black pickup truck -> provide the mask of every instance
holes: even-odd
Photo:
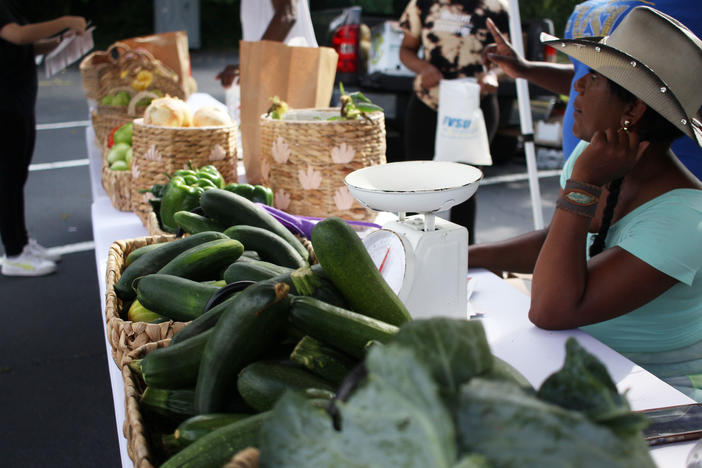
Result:
[[[339,93],[338,82],[342,83],[347,91],[360,90],[375,103],[383,107],[385,112],[387,137],[387,156],[389,161],[403,160],[403,134],[405,109],[412,90],[413,73],[401,64],[399,57],[399,47],[404,34],[396,25],[408,1],[320,1],[310,0],[312,20],[319,45],[333,47],[339,54],[335,88],[331,105],[338,105]],[[500,82],[498,93],[500,108],[500,128],[491,148],[495,164],[509,160],[519,148],[519,119],[516,107],[516,88],[512,80],[508,79]],[[531,60],[555,60],[555,52],[544,48],[539,41],[541,31],[553,34],[553,24],[549,19],[522,20],[525,54]],[[536,119],[543,113],[543,102],[552,103],[556,100],[552,93],[530,84],[530,99],[539,109],[533,108]]]

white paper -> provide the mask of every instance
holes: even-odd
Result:
[[[46,78],[50,78],[67,67],[80,59],[86,54],[92,50],[94,46],[93,35],[94,26],[89,28],[81,35],[70,32],[64,34],[61,42],[56,48],[46,55],[44,60],[45,66]]]

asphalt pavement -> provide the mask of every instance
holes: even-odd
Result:
[[[82,88],[77,64],[65,71],[47,80],[39,67],[40,87],[37,108],[37,142],[26,190],[27,223],[31,235],[44,245],[64,254],[56,274],[39,278],[16,278],[0,276],[0,311],[4,321],[0,330],[0,465],[4,467],[111,467],[120,465],[118,438],[123,434],[116,434],[111,391],[107,367],[111,360],[106,354],[96,267],[92,239],[90,208],[92,203],[84,128],[89,124],[88,106]],[[477,242],[483,242],[502,239],[531,230],[533,226],[530,194],[524,161],[516,158],[501,165],[484,169],[485,179],[478,192]],[[213,78],[222,67],[237,60],[234,52],[205,53],[192,51],[192,71],[200,90],[224,102],[224,91]],[[557,177],[551,171],[542,173],[540,181],[544,220],[550,221],[558,188]]]

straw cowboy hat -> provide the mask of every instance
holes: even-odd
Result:
[[[677,20],[652,8],[641,6],[633,9],[609,36],[572,39],[559,39],[545,33],[541,33],[541,41],[583,63],[631,92],[702,146],[702,117],[700,110],[702,103],[702,41]]]

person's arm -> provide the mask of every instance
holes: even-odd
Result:
[[[297,0],[272,0],[273,6],[275,13],[261,39],[283,42],[294,25],[297,20],[296,14],[297,10]]]
[[[574,74],[574,66],[570,63],[562,64],[547,62],[529,61],[518,54],[511,45],[508,38],[497,27],[492,20],[487,18],[487,26],[495,39],[495,43],[488,45],[483,52],[483,61],[487,64],[496,64],[509,76],[513,78],[523,78],[543,88],[555,93],[569,95],[571,84]]]
[[[58,36],[55,37],[41,40],[34,43],[34,51],[35,55],[42,55],[47,54],[56,48],[61,42],[62,38]]]
[[[529,318],[538,327],[550,329],[566,329],[599,322],[625,314],[649,302],[676,284],[676,280],[619,247],[608,248],[586,261],[586,237],[591,219],[562,209],[556,209],[546,238],[535,266],[532,282]],[[619,133],[611,129],[604,132],[596,132],[589,146],[577,160],[570,179],[597,186],[601,186],[627,173],[648,147],[648,142],[640,142],[635,132]]]
[[[52,20],[36,23],[21,25],[14,23],[7,24],[0,29],[0,38],[17,45],[33,44],[48,38],[67,29],[75,32],[80,35],[85,31],[86,26],[86,22],[84,18],[77,16],[63,16]]]
[[[531,232],[507,240],[484,244],[469,245],[468,259],[470,268],[485,268],[495,272],[532,273],[539,253],[548,233],[548,228]]]
[[[401,44],[399,54],[401,62],[410,70],[421,76],[421,81],[423,88],[428,89],[437,86],[442,78],[441,72],[432,64],[422,59],[418,55],[418,51],[420,47],[420,40],[405,32],[403,40]]]

